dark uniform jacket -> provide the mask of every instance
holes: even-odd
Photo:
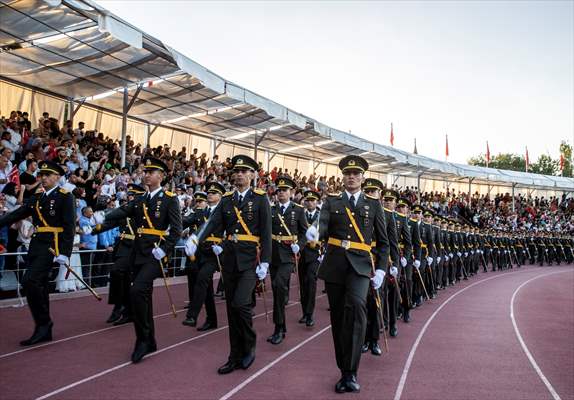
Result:
[[[395,211],[395,218],[397,225],[397,229],[399,244],[400,251],[402,256],[406,258],[407,260],[411,260],[413,248],[410,229],[408,223],[408,219],[406,215],[399,213]]]
[[[235,257],[236,263],[223,262],[224,266],[236,264],[239,272],[256,267],[257,261],[270,264],[272,248],[271,227],[271,212],[269,202],[264,191],[256,189],[249,189],[241,203],[238,203],[238,191],[228,192],[224,194],[219,204],[212,213],[204,230],[199,234],[198,239],[200,243],[213,233],[220,229],[225,232],[226,239],[223,243],[224,257]],[[251,241],[241,240],[241,235],[248,235],[249,233],[259,239],[259,243]],[[247,232],[238,218],[234,208],[236,207],[249,232]],[[260,249],[260,259],[257,260],[258,248]]]
[[[135,263],[144,263],[149,261],[156,244],[164,251],[166,255],[170,255],[181,235],[182,227],[180,207],[177,198],[173,193],[161,190],[150,200],[148,195],[142,195],[105,215],[105,225],[96,226],[95,232],[100,232],[103,227],[112,227],[113,223],[119,224],[121,220],[130,217],[136,236],[132,249]],[[148,229],[165,232],[161,241],[160,236],[149,233]]]
[[[416,219],[410,219],[409,221],[411,238],[412,246],[412,257],[416,260],[421,260],[422,255],[424,255],[421,239],[421,233],[422,235],[421,229],[422,227]],[[412,261],[409,258],[408,261]]]
[[[320,242],[314,243],[310,242],[306,242],[306,245],[303,247],[300,246],[301,250],[301,263],[308,263],[317,260],[319,256]],[[303,214],[307,227],[311,225],[316,224],[319,219],[320,215],[320,211],[317,207],[311,219],[307,219],[307,210],[304,210]]]
[[[291,249],[291,244],[298,244],[300,249],[305,248],[307,224],[305,220],[304,209],[302,206],[291,201],[282,216],[279,203],[271,207],[272,227],[272,264],[278,266],[284,263],[294,263],[294,255]],[[285,240],[290,236],[294,236],[293,240]]]
[[[48,196],[43,193],[37,193],[28,198],[22,206],[0,218],[0,226],[8,225],[28,217],[32,216],[33,220],[32,223],[36,227],[36,231],[32,236],[28,253],[29,256],[45,255],[49,252],[49,248],[56,249],[54,232],[39,232],[37,228],[47,227],[62,228],[62,232],[58,233],[58,253],[70,257],[73,249],[73,241],[75,233],[75,220],[76,216],[74,195],[60,188],[55,188]]]
[[[375,269],[387,270],[389,248],[383,211],[380,200],[367,196],[363,192],[356,201],[356,206],[353,210],[346,193],[340,195],[328,197],[321,210],[320,221],[320,238],[326,240],[331,239],[362,243],[349,218],[346,208],[352,211],[352,215],[364,240],[364,244],[370,246],[373,241],[377,244],[373,249]],[[324,260],[320,268],[318,276],[328,282],[341,283],[346,279],[346,263],[340,261],[345,258],[357,274],[367,277],[372,275],[372,262],[370,250],[348,249],[328,243]]]
[[[399,242],[397,228],[396,217],[394,211],[384,208],[384,212],[387,230],[387,237],[389,242],[390,256],[390,260],[394,266],[399,266],[400,255]]]
[[[189,227],[192,233],[199,233],[195,231],[201,230],[204,225],[205,227],[212,213],[216,211],[217,205],[211,212],[209,206],[202,209],[196,208],[193,213],[188,216],[183,218],[183,228],[185,229]],[[216,258],[215,253],[213,253],[212,246],[216,244],[222,246],[222,242],[224,233],[222,225],[216,226],[216,227],[207,238],[199,243],[198,249],[198,253],[201,257]]]

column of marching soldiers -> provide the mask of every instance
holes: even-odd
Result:
[[[213,277],[218,270],[220,277],[217,292],[224,292],[228,322],[230,351],[227,362],[217,370],[221,375],[249,367],[255,361],[256,333],[252,324],[257,296],[262,298],[267,315],[266,292],[271,291],[274,330],[266,341],[277,346],[285,340],[289,323],[285,310],[295,286],[301,307],[300,323],[312,330],[318,278],[323,279],[328,298],[335,354],[341,378],[334,387],[337,393],[360,391],[357,375],[361,353],[382,356],[381,341],[388,348],[387,333],[393,338],[399,335],[399,320],[409,323],[413,317],[412,311],[438,295],[440,291],[483,272],[511,269],[538,262],[540,266],[574,262],[574,238],[557,233],[535,232],[508,232],[477,228],[437,214],[432,210],[411,202],[392,189],[386,189],[379,180],[363,177],[369,164],[359,156],[346,156],[339,162],[345,191],[324,197],[312,190],[304,191],[302,206],[292,200],[298,186],[286,176],[275,181],[277,202],[271,206],[265,191],[250,187],[259,165],[245,154],[232,158],[234,190],[229,192],[218,182],[207,183],[206,192],[195,192],[195,213],[182,218],[176,195],[162,189],[169,169],[162,161],[151,157],[144,160],[146,188],[130,184],[126,202],[105,216],[94,229],[84,229],[85,234],[95,234],[119,226],[122,233],[114,251],[115,261],[110,273],[109,303],[115,306],[107,322],[117,325],[134,322],[136,337],[132,360],[135,364],[157,349],[152,309],[153,280],[163,278],[174,315],[175,311],[164,270],[178,240],[186,230],[191,234],[185,246],[189,299],[184,325],[195,328],[201,310],[205,304],[206,320],[197,330],[206,331],[218,327]],[[35,325],[33,335],[20,343],[27,346],[51,340],[53,323],[49,313],[48,286],[50,272],[56,263],[68,267],[75,228],[73,196],[56,185],[64,171],[59,165],[48,161],[40,163],[41,190],[17,210],[0,218],[0,227],[31,215],[36,229],[31,242],[23,284]],[[269,273],[271,286],[264,285]],[[298,285],[290,285],[294,275]],[[96,299],[101,297],[90,288]]]

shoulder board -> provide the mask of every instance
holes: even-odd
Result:
[[[410,218],[410,221],[414,222],[418,222],[418,220],[413,218]],[[423,224],[427,224],[425,223],[423,222]]]
[[[303,206],[297,203],[293,203],[294,205],[295,206],[301,208],[303,208]]]
[[[264,195],[266,194],[265,190],[257,188],[258,189],[254,189],[253,192],[259,195]]]
[[[65,194],[69,193],[68,191],[62,188],[59,188],[59,192]]]
[[[341,196],[341,193],[328,193],[328,196],[331,197],[337,197]]]
[[[42,194],[43,192],[43,191],[42,187],[38,187],[34,193],[35,194]]]
[[[233,191],[229,191],[225,193],[222,197],[227,197],[232,195],[233,193]]]
[[[402,217],[406,217],[406,215],[395,211],[396,214]]]
[[[168,191],[166,191],[164,192],[166,196],[170,197],[174,197],[175,195],[175,193]]]
[[[373,200],[377,200],[379,199],[375,196],[370,195],[366,194],[365,193],[365,197]]]
[[[390,212],[388,213],[393,213],[393,210],[389,209],[385,207],[383,207],[385,211]]]

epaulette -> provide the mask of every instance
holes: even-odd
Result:
[[[383,207],[385,211],[393,213],[392,212],[394,211],[385,207]]]
[[[232,195],[233,193],[233,191],[229,191],[225,193],[222,197],[227,197]]]
[[[176,194],[172,192],[168,191],[166,191],[164,192],[166,196],[171,197],[177,196],[176,195]]]
[[[59,192],[65,194],[69,193],[68,191],[62,188],[59,188]]]
[[[414,222],[418,222],[418,220],[416,219],[410,218],[410,221]],[[426,224],[424,221],[423,224]]]
[[[398,212],[396,210],[395,212],[396,214],[402,217],[406,217],[406,215]]]
[[[303,206],[297,203],[293,203],[294,205],[298,207],[303,208]]]
[[[258,189],[254,189],[253,192],[259,195],[264,195],[266,194],[265,190],[257,188]]]
[[[368,199],[378,200],[378,197],[367,194],[365,194],[365,197],[370,198]]]
[[[330,197],[337,197],[341,196],[341,193],[328,193],[327,195]]]

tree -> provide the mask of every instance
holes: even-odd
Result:
[[[509,170],[518,171],[525,171],[525,159],[523,155],[519,155],[510,153],[501,153],[491,158],[489,165],[490,168]],[[469,165],[481,166],[486,167],[486,160],[485,156],[481,154],[468,160]]]
[[[555,175],[559,168],[559,163],[557,160],[553,160],[549,155],[541,154],[536,163],[530,165],[530,169],[529,172],[540,174],[549,175]]]
[[[562,141],[560,145],[560,154],[562,154],[564,158],[564,163],[563,176],[566,177],[573,177],[572,154],[572,146],[565,141]]]

